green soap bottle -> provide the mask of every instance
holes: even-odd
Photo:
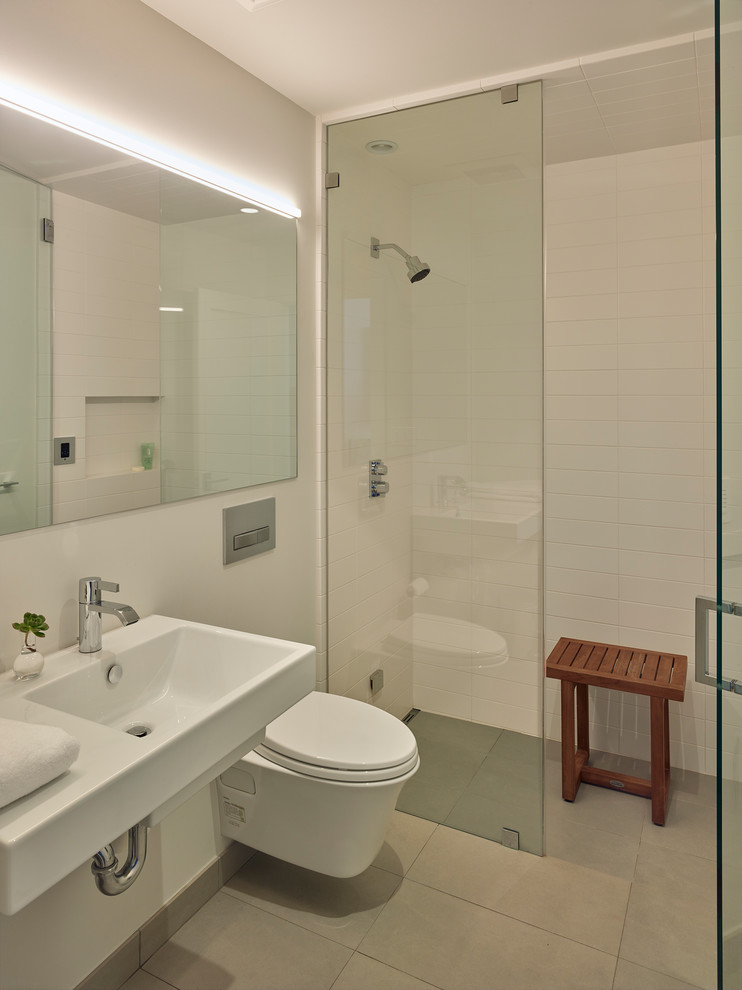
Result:
[[[145,470],[151,470],[153,466],[154,454],[154,443],[141,443],[141,463]]]

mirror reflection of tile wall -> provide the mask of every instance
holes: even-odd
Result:
[[[57,523],[160,503],[160,485],[158,460],[160,376],[159,363],[159,224],[57,192],[53,196],[55,227],[54,264],[55,331],[53,364],[54,394],[54,435],[76,437],[76,463],[54,467],[53,522]],[[141,442],[156,442],[154,470],[141,469]]]

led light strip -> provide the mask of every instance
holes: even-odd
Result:
[[[68,108],[49,103],[41,98],[5,82],[0,82],[0,104],[93,141],[108,148],[138,159],[265,210],[290,219],[298,219],[301,215],[300,209],[269,191],[249,184],[238,178],[207,169],[204,164],[175,156],[169,151],[128,133],[120,131],[101,121],[85,117]]]

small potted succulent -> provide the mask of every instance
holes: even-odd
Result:
[[[12,623],[12,628],[24,634],[24,646],[14,662],[13,669],[17,679],[29,679],[40,674],[44,665],[44,657],[35,647],[36,638],[45,638],[45,632],[49,627],[44,616],[37,613],[25,612],[22,621]]]

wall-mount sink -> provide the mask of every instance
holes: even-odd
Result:
[[[34,682],[18,682],[9,673],[0,676],[0,717],[60,726],[81,742],[80,757],[66,774],[0,810],[0,913],[13,914],[139,821],[152,825],[261,741],[267,724],[313,689],[315,680],[315,649],[309,646],[156,615],[104,635],[102,652],[82,656],[75,646],[47,657],[44,673]],[[134,736],[126,730],[141,727]]]

